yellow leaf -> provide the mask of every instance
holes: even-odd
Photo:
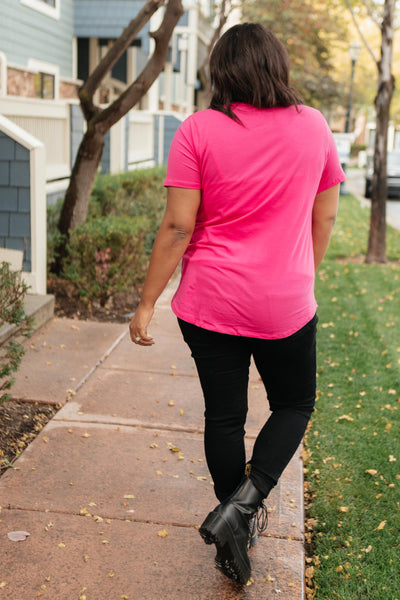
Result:
[[[2,588],[6,587],[7,583],[7,582],[4,581],[0,583],[0,588]]]
[[[67,546],[65,544],[61,542],[61,543],[58,544],[58,547],[60,548],[64,548]]]
[[[347,513],[349,511],[349,507],[345,506],[340,506],[339,508],[338,506],[338,511],[345,513]]]
[[[386,520],[383,521],[382,520],[376,529],[377,530],[381,530],[385,527],[386,523]]]
[[[82,435],[83,438],[87,438],[91,437],[91,434],[90,434],[86,432]]]
[[[126,494],[122,497],[125,499],[133,499],[136,497],[132,494]]]
[[[377,474],[378,472],[377,470],[373,469],[369,469],[364,472],[367,473],[373,476]]]
[[[353,421],[355,420],[351,417],[347,415],[343,415],[337,418],[338,421],[343,420],[349,421]]]
[[[184,416],[185,412],[184,409],[181,408],[180,411],[180,416]]]
[[[158,531],[158,534],[157,535],[162,538],[164,538],[168,536],[168,531],[165,529]]]
[[[175,402],[172,400],[171,399],[168,403],[168,406],[172,406],[171,407],[175,405]]]

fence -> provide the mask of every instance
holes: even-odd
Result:
[[[71,153],[70,142],[70,106],[67,102],[51,101],[12,97],[0,98],[0,113],[37,139],[41,141],[44,146],[46,154],[46,182],[69,177],[70,173],[70,157]]]

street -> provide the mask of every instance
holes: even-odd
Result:
[[[365,199],[364,195],[365,185],[365,177],[363,169],[351,169],[351,168],[346,171],[347,180],[346,178],[346,187],[349,192],[358,198],[363,206],[370,207],[370,200]],[[400,230],[400,200],[393,200],[391,199],[387,201],[387,223],[393,227]]]

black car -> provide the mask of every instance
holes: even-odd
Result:
[[[387,179],[388,197],[400,197],[400,150],[394,150],[387,153]],[[368,155],[367,161],[365,185],[365,198],[371,198],[371,193],[373,170],[373,155]]]

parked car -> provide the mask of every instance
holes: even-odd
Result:
[[[400,197],[400,150],[394,150],[387,153],[387,177],[388,197]],[[370,199],[371,195],[373,169],[373,154],[368,154],[367,160],[365,184],[365,197]]]

